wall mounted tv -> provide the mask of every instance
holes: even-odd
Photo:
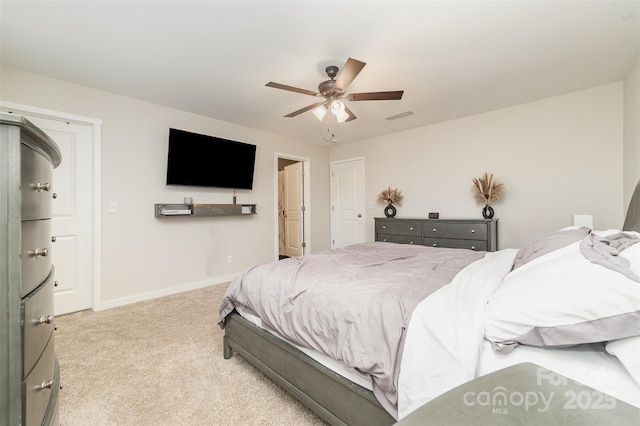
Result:
[[[216,187],[239,189],[252,189],[254,173],[256,146],[254,145],[170,128],[169,139],[167,174],[166,185],[180,185]]]

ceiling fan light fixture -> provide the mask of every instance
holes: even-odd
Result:
[[[366,63],[349,57],[341,70],[333,65],[325,69],[329,79],[321,82],[318,86],[317,92],[274,82],[268,82],[266,86],[321,98],[324,100],[299,109],[284,116],[289,118],[297,116],[308,111],[312,111],[320,121],[325,120],[326,111],[331,110],[333,116],[329,116],[330,122],[334,123],[350,122],[358,118],[345,104],[340,98],[351,101],[399,100],[403,97],[404,90],[354,93],[345,95],[348,87],[363,69]]]
[[[317,117],[319,121],[322,121],[327,111],[326,107],[323,105],[320,106],[312,110],[313,114]]]
[[[345,112],[345,106],[343,102],[339,100],[334,100],[331,104],[331,110],[334,115],[338,116]]]
[[[341,123],[345,121],[349,118],[349,114],[346,111],[342,110],[341,112],[336,114],[334,113],[336,116],[338,124],[339,123]]]

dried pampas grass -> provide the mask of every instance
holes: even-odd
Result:
[[[489,205],[495,201],[501,200],[504,195],[504,185],[495,180],[492,173],[486,172],[482,177],[473,179],[472,193],[474,198],[478,204]]]
[[[394,204],[401,205],[403,198],[402,191],[397,188],[388,187],[388,188],[382,191],[378,196],[378,202],[385,204]]]

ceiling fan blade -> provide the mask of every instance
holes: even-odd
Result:
[[[353,112],[345,105],[345,111],[348,115],[348,117],[345,121],[345,122],[349,122],[356,119],[357,118]]]
[[[349,57],[347,61],[339,72],[335,82],[334,88],[338,89],[344,92],[347,88],[361,71],[365,67],[366,63],[350,58]]]
[[[303,113],[309,111],[318,107],[326,103],[327,102],[320,102],[313,104],[293,112],[289,114],[285,115],[285,117],[294,117]]]
[[[401,99],[403,95],[403,91],[388,91],[386,92],[377,92],[359,93],[355,93],[347,95],[346,99],[350,101],[358,101],[381,100],[397,100]]]
[[[269,87],[285,90],[303,94],[314,96],[322,96],[320,93],[308,90],[295,87],[277,83],[273,82],[268,82],[265,86]]]

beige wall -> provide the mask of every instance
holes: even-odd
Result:
[[[628,154],[638,156],[638,113],[640,101],[633,87],[638,87],[638,62],[625,81],[382,137],[327,148],[313,143],[295,141],[275,135],[5,67],[0,70],[0,92],[2,100],[56,111],[102,119],[102,303],[112,306],[155,294],[180,290],[191,284],[224,279],[253,264],[275,259],[275,152],[312,159],[311,252],[329,248],[329,161],[362,156],[366,157],[366,198],[375,208],[366,210],[367,240],[373,240],[373,217],[381,216],[383,207],[375,203],[377,194],[389,184],[402,188],[406,200],[398,210],[398,217],[426,217],[428,211],[439,211],[442,218],[480,218],[480,208],[470,196],[471,179],[491,170],[506,186],[506,198],[494,206],[500,221],[500,247],[518,247],[535,236],[572,223],[571,214],[592,214],[595,228],[621,227],[629,184],[640,169],[640,159],[629,161]],[[228,190],[165,187],[167,133],[169,126],[258,144],[254,191],[239,192],[238,202],[258,203],[258,215],[250,217],[173,219],[153,218],[153,203],[181,201],[184,196],[192,196],[196,202],[229,203],[232,195]],[[119,201],[119,213],[106,213],[107,201]],[[233,264],[226,263],[226,255],[233,254]]]
[[[626,210],[636,185],[640,179],[640,56],[639,56],[624,81],[624,161],[623,165],[624,187],[624,200],[623,205]]]
[[[388,185],[399,186],[406,198],[396,217],[426,217],[428,212],[438,211],[441,218],[481,218],[481,207],[475,204],[470,194],[471,180],[487,171],[493,172],[506,188],[506,198],[494,206],[499,222],[499,243],[501,248],[518,247],[535,236],[572,224],[572,214],[592,214],[595,228],[620,228],[623,221],[622,193],[623,111],[623,83],[619,82],[586,90],[390,135],[343,145],[334,145],[331,149],[331,161],[361,156],[366,157],[366,202],[375,202],[377,194]],[[383,216],[383,207],[375,203],[375,208],[367,210],[367,240],[373,240],[373,217]]]
[[[3,101],[103,120],[102,133],[102,248],[101,301],[106,306],[113,306],[207,282],[216,282],[260,262],[276,259],[275,196],[276,152],[311,159],[311,218],[312,222],[311,251],[329,248],[329,201],[328,147],[287,139],[280,136],[100,91],[47,78],[4,66],[1,70],[0,91]],[[192,196],[198,203],[232,203],[232,190],[179,187],[166,187],[165,182],[168,131],[172,127],[257,144],[255,179],[253,191],[238,191],[238,203],[257,203],[258,215],[248,217],[182,218],[156,219],[153,213],[153,203],[181,202],[184,196]],[[107,213],[107,201],[119,201],[119,213]],[[233,255],[233,263],[227,264],[227,254]]]

